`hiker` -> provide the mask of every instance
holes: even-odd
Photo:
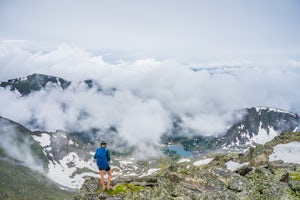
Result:
[[[97,149],[95,154],[94,157],[96,160],[100,175],[100,182],[103,190],[107,190],[110,189],[110,183],[112,176],[111,170],[109,165],[110,159],[110,152],[107,148],[106,150],[106,142],[104,141],[101,142],[101,147]],[[107,187],[105,187],[104,180],[104,171],[107,171],[108,176],[107,181]]]

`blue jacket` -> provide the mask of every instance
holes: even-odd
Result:
[[[110,153],[111,152],[107,149],[106,148],[106,153],[107,159],[109,162],[111,160]],[[104,148],[106,147],[102,147],[100,148],[98,148],[95,153],[94,158],[95,159],[98,157],[96,156],[97,154],[97,150],[103,148]]]
[[[97,165],[99,169],[105,169],[109,168],[109,163],[107,163],[111,160],[110,155],[110,151],[104,147],[100,147],[102,148],[98,148],[95,153],[94,158],[95,159],[97,159]]]

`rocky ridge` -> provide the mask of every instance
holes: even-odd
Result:
[[[91,177],[87,178],[78,195],[74,199],[76,200],[111,199],[172,199],[176,200],[191,199],[252,199],[300,199],[300,164],[286,163],[282,161],[270,161],[269,157],[273,152],[273,148],[277,145],[300,141],[300,132],[283,132],[265,145],[260,145],[255,148],[251,148],[244,154],[230,153],[214,155],[212,161],[207,164],[196,166],[189,162],[174,163],[162,169],[155,174],[149,176],[114,180],[113,188],[104,193],[100,188],[99,179]],[[230,162],[240,166],[233,169],[229,167]]]

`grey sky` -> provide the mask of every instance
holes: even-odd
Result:
[[[88,1],[74,0],[59,1],[55,0],[29,0],[25,1],[17,0],[0,0],[0,42],[11,40],[15,42],[21,40],[25,47],[34,50],[45,50],[55,48],[61,43],[65,43],[98,52],[105,53],[107,57],[124,58],[134,59],[139,58],[174,59],[180,61],[189,62],[241,60],[266,59],[299,59],[300,51],[300,0],[231,0],[217,1],[213,0],[205,1],[197,0],[181,1],[167,0],[163,1],[154,0],[148,1],[138,0],[116,1],[86,0]]]

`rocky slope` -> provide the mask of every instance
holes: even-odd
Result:
[[[0,117],[0,177],[0,199],[14,200],[17,199],[38,199],[42,200],[47,199],[59,200],[64,199],[70,199],[74,195],[73,192],[63,189],[56,183],[44,175],[44,170],[47,170],[49,162],[43,151],[43,148],[32,137],[32,132],[21,125],[10,120]]]
[[[33,199],[38,200],[70,200],[75,193],[70,191],[61,189],[61,187],[42,174],[27,167],[22,165],[21,163],[16,160],[1,157],[0,162],[0,199],[5,200],[17,200],[15,199],[29,200]]]
[[[11,120],[4,118],[0,116],[0,134],[1,138],[0,143],[0,150],[2,153],[2,155],[13,158],[20,161],[24,165],[42,169],[47,167],[49,161],[43,151],[43,148],[36,142],[32,136],[32,132],[28,129],[21,125]]]
[[[246,154],[216,154],[208,164],[196,165],[187,160],[185,162],[175,163],[167,167],[160,170],[156,174],[140,178],[121,179],[115,180],[113,188],[104,193],[100,188],[99,179],[95,178],[87,178],[78,195],[74,199],[78,200],[93,199],[176,199],[231,199],[268,199],[272,200],[281,199],[300,199],[300,165],[296,163],[287,163],[276,160],[270,161],[269,157],[273,152],[275,146],[282,143],[300,142],[300,132],[284,132],[265,145],[261,145],[255,148],[250,148]]]

